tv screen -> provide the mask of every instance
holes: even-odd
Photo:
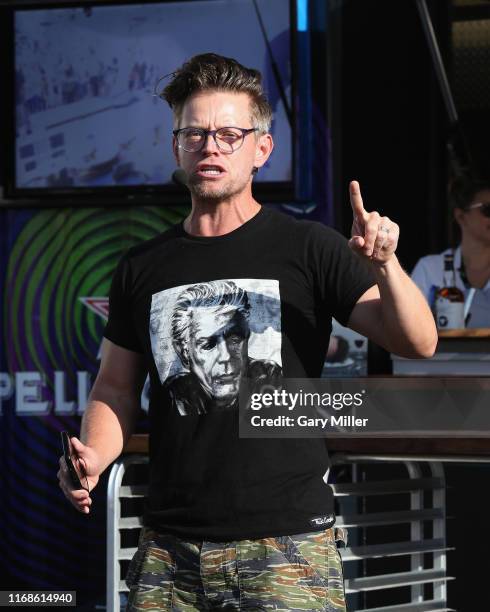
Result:
[[[15,134],[13,140],[13,160],[8,192],[11,197],[118,192],[163,190],[171,184],[176,165],[172,152],[172,115],[167,103],[157,96],[169,80],[160,78],[171,73],[187,59],[199,53],[213,52],[234,58],[246,66],[261,69],[266,92],[273,109],[272,133],[276,146],[270,159],[254,180],[270,187],[292,185],[293,135],[283,97],[291,106],[291,22],[292,8],[289,0],[181,0],[168,2],[18,9],[13,12]]]

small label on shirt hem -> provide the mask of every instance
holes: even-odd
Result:
[[[315,526],[322,527],[330,527],[335,521],[335,516],[333,515],[324,515],[322,516],[314,517],[310,519],[310,523]]]

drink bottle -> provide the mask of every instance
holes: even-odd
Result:
[[[435,310],[436,322],[438,329],[443,330],[464,328],[464,294],[456,285],[456,279],[454,267],[454,257],[452,253],[444,255],[444,278],[443,286],[437,290],[435,298]]]

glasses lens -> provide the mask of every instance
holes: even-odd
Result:
[[[483,203],[481,207],[480,208],[481,213],[486,217],[489,217],[490,219],[490,203]]]
[[[199,150],[202,146],[204,138],[204,134],[203,131],[196,128],[186,128],[178,133],[178,141],[180,146],[185,150],[189,152],[194,152]]]
[[[243,135],[241,131],[235,128],[220,128],[216,133],[216,138],[218,146],[223,152],[230,153],[234,151],[240,147],[243,141]]]

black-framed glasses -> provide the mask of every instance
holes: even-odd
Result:
[[[490,202],[482,202],[480,203],[476,203],[471,205],[466,208],[466,210],[477,209],[479,209],[480,213],[484,216],[490,218]]]
[[[197,152],[202,149],[209,135],[211,135],[220,151],[227,154],[233,153],[241,147],[244,141],[245,136],[252,132],[256,132],[259,128],[251,128],[247,129],[235,127],[223,127],[216,130],[206,130],[202,128],[188,127],[172,131],[176,138],[179,147],[188,152]]]

